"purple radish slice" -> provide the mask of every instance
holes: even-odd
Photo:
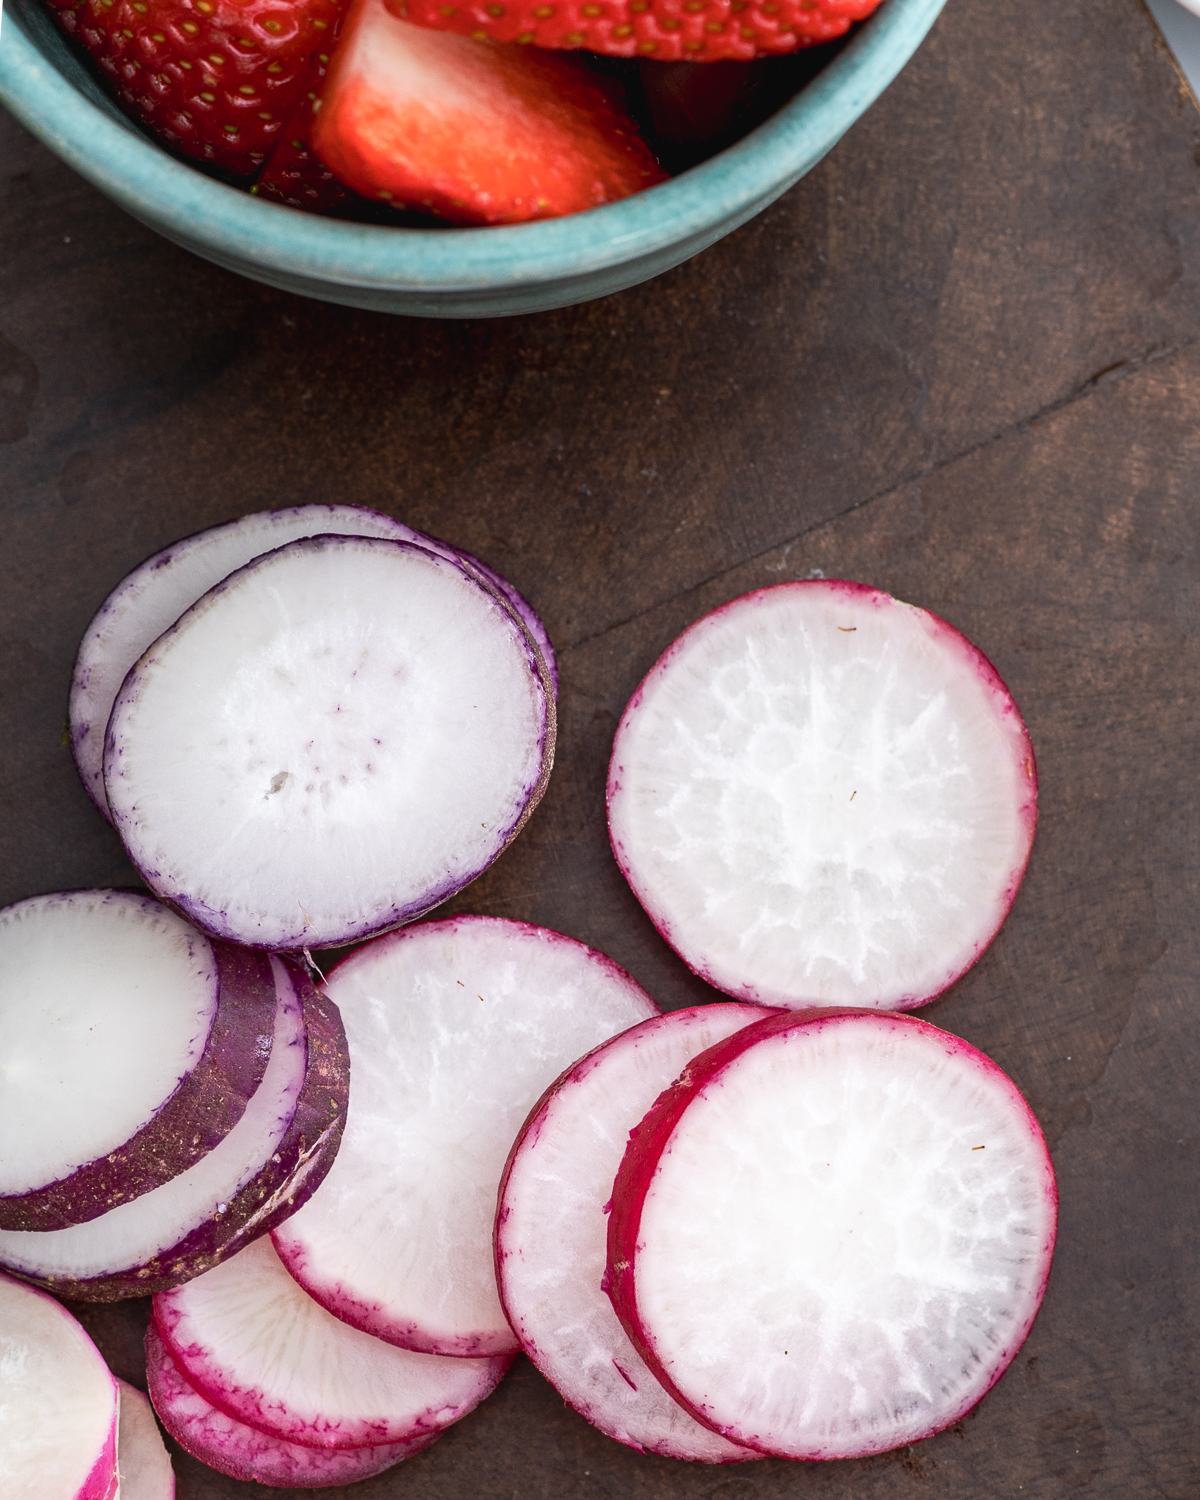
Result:
[[[5,1081],[5,1103],[0,1115],[0,1229],[53,1230],[93,1220],[109,1209],[163,1185],[212,1150],[236,1124],[263,1078],[270,1052],[276,1006],[275,984],[265,956],[210,942],[180,917],[149,897],[121,891],[81,891],[32,898],[0,912],[0,1065]]]
[[[304,1289],[340,1319],[404,1348],[454,1356],[484,1356],[516,1351],[519,1346],[499,1304],[491,1249],[496,1195],[510,1145],[532,1105],[565,1065],[601,1041],[659,1012],[650,997],[609,959],[573,939],[530,925],[495,918],[463,917],[406,928],[360,949],[338,964],[326,984],[345,1021],[354,1078],[343,1148],[321,1190],[273,1236],[282,1260]]]
[[[778,585],[736,599],[693,624],[660,658],[630,700],[616,733],[608,781],[609,829],[616,861],[661,934],[699,975],[730,994],[772,1005],[851,1004],[883,1009],[911,1009],[944,991],[977,960],[1000,928],[1021,884],[1036,827],[1036,768],[1026,727],[1002,680],[982,653],[944,620],[863,585],[821,580]]]
[[[241,1422],[211,1404],[188,1381],[172,1360],[152,1322],[146,1334],[147,1376],[153,1404],[166,1430],[192,1457],[227,1476],[244,1481],[291,1488],[319,1488],[350,1484],[373,1476],[429,1446],[440,1435],[440,1431],[403,1443],[344,1450],[314,1448],[284,1441]]]
[[[173,1469],[149,1400],[144,1394],[123,1380],[119,1380],[118,1467],[120,1484],[118,1500],[175,1500],[175,1483]]]
[[[295,540],[319,534],[367,536],[411,542],[450,558],[461,557],[481,572],[488,583],[515,608],[541,650],[554,684],[558,685],[554,653],[539,616],[506,580],[485,564],[376,511],[357,506],[316,504],[255,513],[182,539],[147,559],[130,573],[104,601],[81,641],[74,669],[69,708],[71,746],[84,787],[105,817],[110,817],[103,779],[104,736],[115,698],[127,674],[144,652],[203,594],[255,558]]]
[[[237,1125],[211,1153],[176,1179],[81,1226],[43,1233],[0,1231],[0,1263],[64,1296],[93,1301],[112,1301],[168,1289],[206,1271],[281,1222],[317,1188],[338,1150],[350,1077],[345,1037],[335,1006],[315,990],[298,966],[271,956],[278,997],[274,1044],[264,1079]]]
[[[521,828],[544,790],[553,757],[555,714],[541,659],[510,609],[458,564],[403,543],[364,538],[318,537],[292,543],[251,563],[205,595],[139,660],[117,698],[109,726],[104,775],[113,817],[129,854],[155,892],[215,936],[261,948],[293,949],[344,944],[413,919],[446,899],[488,867]]]
[[[77,1320],[52,1298],[0,1272],[0,1491],[7,1500],[116,1500],[118,1393],[116,1384],[100,1354]]]
[[[238,1420],[285,1441],[318,1448],[349,1449],[404,1443],[439,1431],[477,1406],[493,1389],[513,1360],[511,1354],[485,1359],[451,1359],[399,1349],[340,1321],[309,1297],[282,1266],[269,1239],[261,1239],[209,1273],[154,1299],[153,1320],[169,1354],[189,1382],[211,1403]]]
[[[698,1053],[773,1011],[737,1003],[718,1003],[676,1011],[648,1020],[601,1045],[566,1071],[544,1095],[514,1144],[500,1189],[495,1236],[497,1277],[503,1307],[528,1356],[572,1406],[605,1434],[638,1450],[695,1462],[728,1463],[760,1458],[759,1452],[731,1442],[698,1423],[673,1400],[643,1362],[623,1330],[604,1291],[607,1250],[607,1217],[613,1184],[630,1133],[658,1097]]]
[[[964,1042],[914,1018],[866,1011],[815,1010],[769,1017],[708,1050],[661,1096],[635,1132],[616,1179],[609,1231],[610,1296],[629,1337],[665,1386],[693,1415],[733,1441],[793,1460],[861,1457],[913,1442],[954,1424],[991,1389],[1028,1334],[1047,1285],[1055,1237],[1057,1195],[1052,1165],[1040,1128],[1017,1088],[995,1064]]]

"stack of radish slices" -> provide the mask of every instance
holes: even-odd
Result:
[[[0,1489],[7,1500],[173,1500],[174,1482],[170,1462],[144,1394],[111,1376],[100,1354],[78,1322],[57,1301],[0,1272]]]
[[[312,1193],[332,1164],[344,1126],[349,1075],[345,1037],[336,1010],[294,962],[213,942],[152,898],[122,891],[85,891],[29,899],[0,913],[0,1008],[6,1100],[0,1123],[0,1265],[63,1295],[101,1301],[146,1294],[200,1274],[281,1221]]]
[[[503,1305],[528,1354],[572,1405],[610,1435],[639,1449],[715,1464],[771,1455],[808,1460],[864,1456],[929,1436],[960,1418],[997,1380],[1028,1333],[1046,1286],[1055,1235],[1057,1191],[1044,1137],[1018,1090],[997,1067],[967,1044],[917,1019],[858,1009],[776,1011],[731,1003],[676,1013],[644,1023],[601,1047],[563,1074],[534,1111],[512,1152],[500,1196],[494,1243]]]

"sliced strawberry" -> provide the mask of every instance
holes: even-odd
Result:
[[[64,30],[78,41],[111,79],[115,96],[128,113],[180,153],[211,163],[233,176],[249,177],[260,168],[288,120],[297,112],[322,55],[328,56],[342,0],[49,0]]]
[[[346,184],[365,197],[403,207],[428,210],[456,224],[511,223],[572,213],[618,199],[666,179],[622,105],[619,84],[594,74],[581,60],[548,54],[531,48],[500,46],[418,28],[399,20],[381,0],[357,0],[348,14],[313,129],[313,144],[320,159]]]
[[[752,60],[834,40],[874,11],[881,0],[388,0],[397,14],[425,27],[480,38],[531,43],[543,48],[564,49],[584,48],[610,56],[651,58],[664,61]]]
[[[311,80],[312,86],[275,145],[251,192],[270,200],[318,214],[332,214],[343,208],[353,196],[317,156],[312,145],[312,132],[328,67],[328,56],[322,56]]]

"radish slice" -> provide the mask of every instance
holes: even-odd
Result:
[[[446,899],[489,865],[519,830],[543,792],[553,756],[554,710],[541,658],[508,608],[456,563],[403,543],[341,536],[299,540],[254,561],[205,595],[146,653],[126,679],[110,719],[104,776],[114,821],[132,859],[153,889],[213,935],[257,947],[290,949],[340,945],[410,920]]]
[[[233,1418],[207,1401],[184,1377],[167,1352],[152,1322],[146,1334],[147,1374],[153,1404],[166,1430],[190,1455],[219,1472],[236,1479],[289,1488],[317,1488],[349,1484],[373,1476],[431,1445],[441,1433],[437,1432],[403,1443],[346,1450],[310,1448],[271,1436]]]
[[[1054,1243],[1057,1197],[1050,1158],[1039,1126],[1013,1082],[971,1046],[919,1020],[868,1011],[815,1011],[767,1018],[703,1053],[653,1107],[634,1135],[615,1182],[609,1233],[610,1295],[627,1333],[666,1388],[699,1419],[733,1440],[782,1457],[804,1459],[858,1457],[911,1443],[949,1426],[979,1401],[1008,1365],[1030,1329],[1046,1287]]]
[[[120,1481],[119,1500],[175,1500],[175,1483],[173,1469],[149,1401],[143,1393],[121,1379],[119,1386],[118,1463]]]
[[[116,1500],[118,1388],[100,1354],[79,1323],[53,1299],[0,1272],[0,1491],[7,1500]]]
[[[74,668],[69,707],[70,744],[85,788],[105,817],[110,817],[103,779],[104,734],[117,693],[127,674],[144,652],[203,594],[255,558],[295,540],[321,534],[376,537],[413,543],[443,556],[467,561],[517,612],[540,649],[556,689],[557,671],[554,652],[540,617],[509,582],[483,562],[371,509],[356,506],[315,504],[248,515],[181,540],[149,558],[130,573],[104,601],[83,637]]]
[[[529,1109],[565,1064],[607,1037],[659,1012],[650,997],[610,960],[570,938],[530,925],[485,917],[462,917],[406,929],[361,948],[335,968],[327,987],[345,1018],[355,1085],[341,1154],[320,1192],[274,1236],[286,1267],[312,1296],[344,1321],[405,1348],[458,1356],[498,1354],[519,1348],[498,1300],[491,1247],[496,1194],[509,1147]]]
[[[316,1189],[336,1153],[345,1116],[349,1069],[345,1040],[336,1008],[304,979],[297,968],[271,956],[278,996],[274,1042],[264,1079],[237,1125],[209,1155],[172,1181],[83,1225],[46,1233],[0,1232],[0,1263],[38,1281],[62,1295],[97,1301],[110,1301],[167,1289],[206,1271],[276,1225]]]
[[[275,984],[265,957],[210,941],[152,898],[119,891],[85,891],[31,898],[0,913],[0,1066],[5,1082],[4,1108],[0,1112],[0,1229],[52,1230],[83,1223],[168,1181],[210,1152],[233,1129],[263,1077],[270,1052],[276,1006]]]
[[[526,1353],[572,1406],[608,1436],[640,1450],[697,1462],[726,1463],[760,1458],[760,1452],[735,1445],[692,1419],[664,1390],[628,1340],[604,1292],[609,1200],[628,1136],[658,1096],[698,1053],[771,1012],[763,1007],[724,1002],[680,1010],[646,1021],[600,1046],[564,1073],[533,1110],[513,1148],[500,1189],[495,1236],[497,1276],[503,1307]]]
[[[398,1349],[335,1318],[305,1293],[284,1269],[268,1238],[262,1239],[207,1274],[154,1299],[154,1323],[170,1355],[185,1377],[206,1399],[231,1416],[285,1441],[315,1448],[351,1449],[406,1442],[438,1431],[465,1415],[492,1391],[512,1361],[511,1354],[488,1359],[450,1359]]]
[[[883,1009],[909,1009],[941,993],[977,960],[1003,923],[1024,875],[1036,825],[1036,769],[1027,730],[1005,686],[987,659],[944,620],[860,584],[807,580],[765,589],[734,600],[691,626],[656,663],[633,696],[618,727],[608,779],[609,834],[618,864],[662,935],[700,976],[737,997],[782,1005],[846,1003]]]

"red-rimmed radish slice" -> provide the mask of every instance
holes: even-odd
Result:
[[[733,1440],[788,1459],[861,1457],[912,1442],[948,1427],[980,1400],[1010,1362],[1032,1325],[1047,1284],[1055,1236],[1057,1191],[1045,1139],[1020,1092],[995,1064],[964,1042],[914,1018],[863,1011],[817,1010],[767,1018],[703,1053],[651,1109],[632,1138],[616,1180],[609,1232],[610,1295],[627,1333],[666,1388],[699,1419]]]
[[[55,1300],[0,1272],[0,1491],[7,1500],[115,1500],[117,1488],[118,1387],[100,1354],[79,1323]]]
[[[109,725],[104,777],[114,821],[131,857],[153,889],[210,933],[255,947],[290,949],[339,945],[412,920],[482,873],[517,833],[542,795],[553,760],[555,712],[544,663],[513,611],[460,564],[402,542],[323,536],[295,542],[257,559],[205,595],[139,660],[118,695]]]
[[[309,983],[297,966],[271,955],[278,996],[273,1048],[264,1079],[235,1127],[203,1160],[170,1182],[85,1224],[45,1233],[0,1231],[0,1263],[62,1295],[94,1301],[109,1301],[164,1290],[202,1273],[278,1224],[318,1186],[337,1151],[344,1122],[349,1073],[345,1037],[335,1006]]]
[[[146,1334],[147,1376],[154,1407],[168,1433],[194,1458],[223,1474],[239,1480],[293,1489],[330,1487],[364,1480],[423,1450],[439,1437],[439,1431],[404,1443],[345,1450],[314,1448],[284,1441],[241,1422],[211,1404],[188,1381],[173,1362],[152,1322]]]
[[[406,1442],[437,1432],[466,1414],[492,1391],[512,1361],[512,1354],[486,1359],[451,1359],[399,1349],[340,1321],[309,1297],[283,1268],[269,1240],[263,1238],[207,1274],[154,1299],[154,1323],[172,1359],[197,1391],[234,1418],[286,1441],[319,1448],[350,1449]]]
[[[771,1012],[760,1006],[718,1003],[669,1013],[641,1023],[597,1048],[566,1071],[540,1100],[514,1145],[500,1189],[495,1234],[497,1278],[505,1312],[527,1355],[575,1409],[610,1437],[635,1448],[673,1458],[710,1463],[729,1463],[762,1457],[759,1452],[736,1445],[693,1420],[667,1393],[628,1340],[604,1291],[607,1250],[607,1217],[613,1184],[629,1135],[657,1098],[698,1053]]]
[[[541,619],[514,587],[486,563],[374,510],[352,505],[314,504],[251,514],[182,539],[148,558],[121,581],[97,611],[81,643],[74,668],[69,707],[70,740],[78,769],[88,793],[106,818],[110,815],[102,777],[105,733],[115,698],[128,672],[144,652],[204,593],[258,556],[298,539],[320,534],[376,537],[411,542],[447,557],[460,557],[480,572],[488,583],[517,611],[541,651],[553,682],[557,685],[556,657]]]
[[[169,1181],[211,1151],[236,1124],[263,1077],[270,1052],[276,1006],[275,985],[265,956],[214,943],[151,897],[103,889],[34,897],[0,912],[0,1065],[5,1085],[0,1121],[0,1229],[52,1230],[86,1222]]]
[[[887,1009],[909,1009],[941,993],[975,962],[998,931],[1020,887],[1036,826],[1036,769],[1026,727],[1003,682],[983,654],[943,619],[860,584],[813,580],[774,586],[736,599],[693,624],[660,658],[632,697],[617,730],[608,779],[609,832],[618,864],[662,935],[697,973],[729,994],[773,1005],[850,1004]]]
[[[119,1379],[118,1465],[120,1483],[119,1500],[175,1500],[175,1483],[172,1465],[148,1398],[125,1381]]]
[[[612,961],[571,938],[531,925],[493,918],[463,917],[407,928],[358,950],[334,969],[327,986],[345,1021],[355,1079],[342,1152],[321,1189],[274,1237],[282,1260],[301,1285],[336,1316],[401,1347],[458,1356],[491,1355],[519,1348],[497,1296],[491,1249],[496,1194],[509,1148],[528,1111],[565,1065],[611,1035],[659,1012],[650,997]]]

